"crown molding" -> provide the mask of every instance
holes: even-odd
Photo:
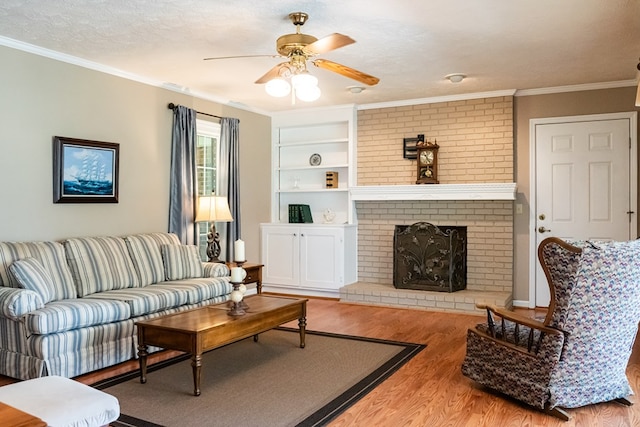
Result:
[[[357,109],[362,110],[377,109],[384,108],[401,107],[411,105],[416,105],[437,103],[457,101],[495,97],[512,96],[516,93],[516,89],[510,89],[506,90],[472,93],[461,94],[433,97],[412,99],[396,101],[365,104],[358,105]]]
[[[636,80],[624,80],[622,81],[603,82],[574,85],[558,86],[545,88],[529,89],[517,90],[515,96],[529,96],[549,94],[583,91],[606,89],[634,86],[638,84]]]

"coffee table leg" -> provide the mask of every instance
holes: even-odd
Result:
[[[300,348],[304,348],[305,346],[305,342],[306,322],[306,318],[307,317],[304,316],[300,317],[298,323],[299,327],[300,341]]]
[[[199,397],[201,393],[200,388],[201,369],[202,363],[202,358],[200,354],[192,355],[191,362],[193,372],[194,390],[194,395]]]
[[[140,371],[140,381],[142,384],[146,383],[147,365],[148,347],[143,344],[138,344],[138,351]]]

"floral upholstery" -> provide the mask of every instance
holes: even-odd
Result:
[[[552,294],[552,303],[545,322],[537,322],[530,319],[527,323],[536,327],[540,332],[534,335],[534,343],[529,350],[512,345],[515,323],[507,321],[506,326],[493,334],[489,323],[468,330],[466,356],[461,369],[464,375],[488,387],[499,391],[540,409],[571,408],[607,401],[624,399],[633,394],[625,373],[640,320],[640,241],[596,243],[580,242],[578,246],[573,246],[556,238],[549,238],[542,242],[539,249],[539,257],[549,281]],[[512,316],[501,311],[507,320],[519,321],[516,313]],[[528,329],[518,329],[520,337]],[[489,307],[489,313],[499,310]]]

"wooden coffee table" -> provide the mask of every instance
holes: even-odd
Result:
[[[300,348],[305,348],[306,314],[306,299],[258,295],[253,295],[244,299],[249,308],[244,316],[234,317],[227,314],[228,308],[227,302],[163,316],[148,320],[137,322],[138,342],[138,351],[140,367],[140,383],[146,383],[148,346],[157,346],[166,349],[183,351],[191,354],[194,386],[194,396],[201,395],[200,386],[202,356],[204,352],[253,336],[256,342],[258,335],[292,320],[298,319],[300,339]]]
[[[46,427],[48,424],[39,418],[24,412],[18,409],[0,402],[0,418],[3,426],[26,427]]]

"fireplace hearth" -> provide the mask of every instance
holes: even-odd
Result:
[[[467,226],[436,226],[427,222],[419,222],[411,225],[396,225],[394,235],[393,284],[395,288],[447,292],[452,292],[466,289],[466,280],[467,266],[466,262],[467,248]]]

